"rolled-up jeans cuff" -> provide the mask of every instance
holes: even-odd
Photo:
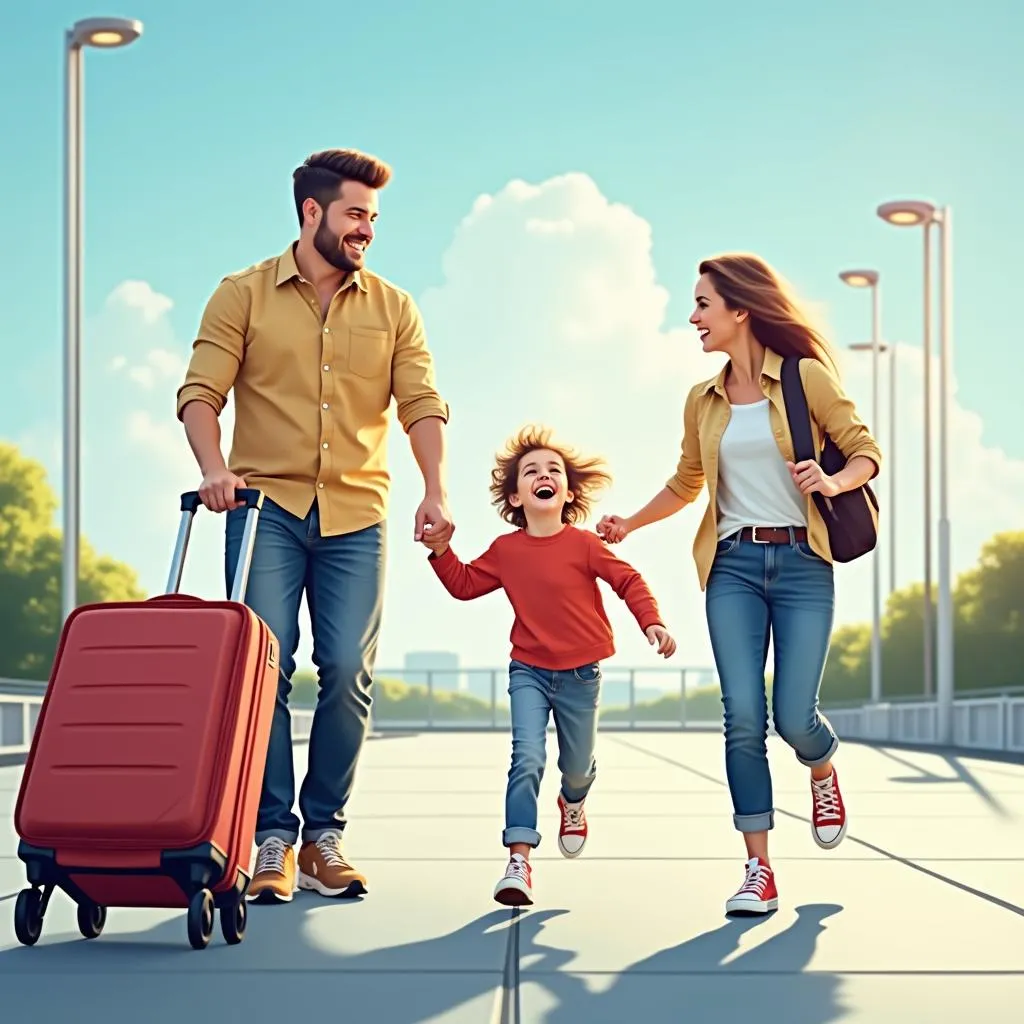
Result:
[[[774,809],[763,813],[748,815],[733,815],[734,826],[738,831],[747,833],[754,832],[768,831],[774,829]]]
[[[318,841],[325,835],[329,833],[336,833],[343,835],[344,829],[339,825],[321,828],[303,828],[301,835],[302,843],[314,843]]]
[[[534,848],[540,845],[541,835],[537,830],[526,827],[512,827],[504,829],[502,838],[504,846],[508,847],[517,843],[522,843]]]
[[[802,756],[799,752],[795,752],[798,761],[805,766],[810,767],[814,767],[831,760],[838,748],[839,744],[838,736],[837,738],[833,732],[832,737],[832,741],[828,750],[825,754],[820,757],[813,759],[809,759]]]
[[[255,835],[255,842],[258,847],[271,838],[276,838],[288,845],[293,846],[298,842],[298,832],[284,829],[267,829],[259,831]]]

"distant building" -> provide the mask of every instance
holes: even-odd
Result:
[[[420,651],[405,654],[403,678],[407,683],[425,685],[431,677],[434,690],[455,691],[465,690],[466,686],[459,668],[459,657],[457,653],[442,651]]]

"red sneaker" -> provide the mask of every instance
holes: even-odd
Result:
[[[811,779],[812,801],[812,834],[815,842],[821,849],[834,849],[843,839],[847,831],[847,816],[834,767],[831,776],[823,780]]]
[[[532,871],[529,862],[519,854],[512,854],[505,873],[496,885],[493,895],[497,902],[507,906],[515,906],[532,905]]]
[[[754,857],[747,861],[745,881],[738,891],[726,902],[726,913],[766,914],[778,908],[778,896],[773,871],[762,859]]]
[[[563,856],[567,858],[575,858],[581,853],[587,838],[588,830],[583,800],[576,803],[568,803],[560,793],[557,801],[561,819],[558,841],[558,847]]]

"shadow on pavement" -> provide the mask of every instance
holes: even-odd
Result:
[[[1013,817],[1006,807],[976,775],[956,755],[947,753],[939,754],[954,774],[948,775],[936,773],[888,750],[879,748],[878,752],[888,759],[915,772],[913,776],[891,776],[888,781],[899,784],[922,784],[961,783],[967,785],[998,817],[1005,818]]]
[[[485,1020],[501,984],[511,921],[511,911],[498,908],[448,933],[413,942],[358,952],[342,952],[339,948],[367,945],[358,938],[365,919],[358,900],[329,901],[300,892],[291,905],[250,908],[247,936],[241,946],[227,947],[218,928],[208,949],[194,952],[187,943],[184,911],[154,928],[122,936],[106,934],[90,942],[77,936],[47,941],[45,932],[38,946],[0,951],[0,986],[5,1012],[16,1009],[30,1019],[62,1020],[77,1017],[98,1024],[146,1024],[223,1022],[286,1019],[304,1011],[361,1024],[411,1024],[438,1019],[475,1000],[486,1000]],[[522,935],[534,934],[546,920],[566,911],[540,911],[523,930]],[[545,960],[552,970],[562,966],[567,954],[552,949]],[[481,1018],[479,1007],[465,1017],[472,1022]],[[116,915],[132,911],[110,909],[107,927]],[[412,902],[408,912],[415,916],[418,907]],[[336,948],[327,950],[318,937]]]
[[[523,985],[538,984],[558,1001],[543,1017],[531,1017],[531,1024],[621,1024],[632,1021],[648,1024],[746,1024],[753,1019],[765,1024],[830,1024],[843,1018],[848,1011],[839,998],[843,979],[832,973],[807,973],[819,934],[826,929],[825,920],[844,909],[835,904],[812,904],[796,907],[797,919],[789,928],[746,951],[738,951],[743,937],[765,922],[765,918],[730,918],[721,926],[651,956],[622,970],[608,987],[596,992],[580,976],[561,970],[547,973],[557,951],[571,959],[573,955],[526,943],[524,932],[520,945],[522,955],[543,954],[544,960],[523,970]],[[521,918],[524,928],[532,915]]]

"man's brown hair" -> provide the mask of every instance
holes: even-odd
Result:
[[[568,490],[573,494],[574,500],[563,505],[561,521],[569,525],[587,520],[598,492],[610,484],[612,478],[601,458],[586,457],[552,439],[552,431],[549,427],[529,425],[523,428],[507,442],[504,451],[498,454],[491,475],[492,504],[498,508],[502,519],[519,528],[526,528],[524,509],[511,505],[510,497],[518,491],[518,473],[522,459],[531,452],[544,449],[553,451],[561,457],[565,465]]]
[[[345,181],[357,181],[373,189],[381,189],[387,185],[392,175],[391,167],[375,156],[353,149],[330,149],[313,153],[293,173],[293,190],[296,209],[300,226],[303,222],[302,206],[306,199],[313,198],[325,211],[331,202],[338,198],[341,187]]]

